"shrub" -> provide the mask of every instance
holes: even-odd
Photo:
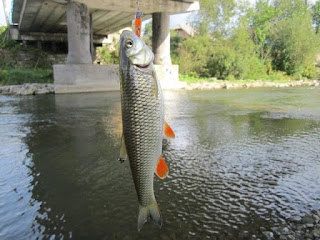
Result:
[[[0,70],[0,84],[3,85],[17,85],[27,83],[53,83],[53,73],[51,69],[31,69],[15,68],[17,69],[12,69]]]

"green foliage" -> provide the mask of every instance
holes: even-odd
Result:
[[[16,51],[20,48],[20,44],[15,41],[10,39],[9,27],[5,26],[1,27],[0,28],[0,48],[5,49],[10,49],[14,51]]]
[[[182,37],[181,37],[173,30],[171,30],[170,33],[170,52],[173,65],[174,64],[179,64],[179,57],[180,59],[179,52],[179,48],[181,47],[181,43],[186,39]]]
[[[254,8],[246,8],[231,0],[226,1],[214,0],[204,0],[201,4],[201,10],[199,16],[195,21],[194,25],[198,27],[198,35],[191,39],[181,40],[172,50],[174,62],[180,64],[180,71],[188,76],[225,79],[273,79],[288,79],[315,78],[317,72],[315,66],[316,56],[320,49],[320,40],[317,34],[320,21],[320,3],[316,2],[310,10],[304,0],[258,0]]]
[[[0,70],[0,85],[17,85],[27,83],[53,83],[53,74],[52,69],[36,69],[17,68],[13,68],[15,69],[10,69]]]
[[[97,53],[96,55],[97,57],[95,61],[98,62],[103,65],[108,64],[119,64],[119,44],[111,43],[113,44],[105,44],[104,46],[97,48]]]
[[[195,25],[197,26],[200,33],[201,34],[205,35],[209,33],[214,34],[219,34],[223,35],[227,33],[228,24],[230,23],[230,19],[235,15],[237,5],[235,0],[201,0],[201,6],[197,20],[195,21]]]
[[[319,33],[320,17],[320,1],[317,1],[312,7],[312,17],[313,23],[314,23],[316,28],[316,32],[317,34]]]
[[[315,66],[314,64],[316,56],[319,50],[320,42],[313,29],[311,23],[311,16],[305,5],[303,5],[296,9],[290,14],[290,18],[285,18],[279,21],[279,22],[271,35],[272,43],[272,61],[275,69],[284,71],[289,75],[294,75],[296,74],[307,77],[313,77],[315,72]]]
[[[144,41],[148,46],[152,46],[152,20],[148,22],[143,29],[143,34],[142,38]]]
[[[184,41],[179,48],[178,52],[180,57],[178,61],[180,68],[180,72],[183,74],[187,74],[195,76],[207,76],[208,74],[207,63],[213,47],[209,36],[204,36],[199,35],[192,38],[189,38]]]

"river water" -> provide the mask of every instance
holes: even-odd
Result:
[[[0,96],[0,239],[201,239],[246,239],[254,234],[258,236],[261,225],[267,229],[284,224],[294,215],[302,215],[320,207],[320,88],[273,88],[203,91],[170,91],[164,93],[165,100],[166,118],[175,132],[177,138],[164,141],[163,156],[170,168],[169,176],[164,180],[155,179],[155,194],[165,223],[161,230],[151,223],[145,224],[141,231],[137,231],[138,204],[128,162],[121,164],[117,161],[121,131],[120,97],[118,92],[104,93],[33,96],[28,97]]]

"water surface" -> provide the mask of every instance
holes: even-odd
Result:
[[[266,228],[285,224],[292,215],[302,215],[320,207],[320,88],[263,88],[255,89],[165,92],[166,118],[177,135],[174,140],[164,140],[163,155],[170,167],[170,175],[164,180],[155,179],[155,192],[164,221],[161,231],[151,223],[146,224],[141,231],[137,232],[138,204],[128,162],[121,164],[117,161],[121,131],[120,96],[118,92],[105,93],[34,96],[26,97],[0,96],[0,239],[234,239],[246,239],[254,234],[259,235],[261,225]]]

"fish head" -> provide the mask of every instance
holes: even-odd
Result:
[[[126,31],[123,31],[120,37],[120,42],[119,46],[120,52],[120,57],[121,65],[122,69],[126,69],[129,67],[129,63],[138,67],[148,67],[150,63],[152,63],[154,59],[154,55],[150,49],[140,38],[136,36],[133,32],[125,30]]]

